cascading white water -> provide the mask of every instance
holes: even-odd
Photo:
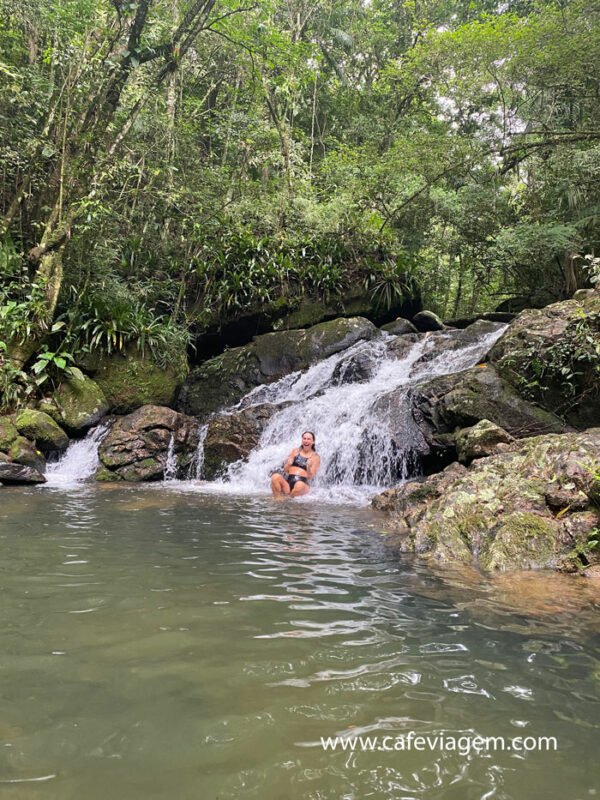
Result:
[[[110,429],[110,424],[101,424],[90,430],[84,439],[72,441],[57,462],[47,464],[45,476],[48,482],[42,486],[63,487],[79,483],[92,477],[95,473],[98,466],[98,447],[104,437]]]
[[[208,430],[208,424],[204,424],[198,428],[198,443],[195,455],[190,464],[188,471],[188,475],[189,479],[194,479],[199,480],[202,476],[202,471],[204,464],[204,445]]]
[[[223,413],[231,413],[265,403],[281,406],[268,423],[257,446],[246,461],[231,465],[224,480],[211,484],[212,490],[256,494],[269,490],[271,472],[281,465],[291,450],[299,444],[301,432],[308,430],[315,432],[321,467],[310,496],[331,501],[363,501],[375,492],[393,485],[414,474],[418,466],[417,449],[422,440],[420,432],[413,421],[408,404],[402,404],[402,392],[433,377],[461,371],[477,364],[503,332],[505,326],[499,325],[493,331],[462,347],[458,338],[455,349],[439,348],[439,336],[451,338],[459,332],[424,337],[403,352],[399,358],[394,352],[395,337],[384,335],[370,342],[361,341],[350,348],[318,363],[303,373],[293,373],[272,384],[258,387],[245,396],[236,407]],[[357,368],[365,370],[361,382],[345,382],[349,370]],[[385,398],[395,391],[393,405],[395,438],[391,434],[390,405]],[[397,443],[399,429],[402,433],[402,445]]]
[[[168,447],[164,471],[164,481],[170,481],[175,480],[177,476],[177,462],[175,456],[175,434],[172,432]]]

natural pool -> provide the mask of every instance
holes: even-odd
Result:
[[[204,493],[198,488],[154,485],[119,488],[84,484],[76,488],[2,489],[0,497],[1,586],[0,733],[0,798],[26,800],[192,798],[279,800],[362,798],[448,800],[594,797],[600,785],[600,591],[593,582],[551,575],[511,575],[489,581],[470,569],[437,571],[401,559],[386,548],[379,518],[367,510],[308,501],[299,503]],[[549,736],[557,738],[557,752],[490,752],[463,754],[450,751],[324,752],[319,738],[346,734],[395,737],[411,731],[418,735]]]

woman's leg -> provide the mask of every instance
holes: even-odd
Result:
[[[290,488],[288,482],[284,479],[282,475],[276,473],[271,476],[271,485],[272,491],[274,495],[283,494],[290,494]]]
[[[291,497],[295,497],[299,496],[304,495],[310,492],[310,488],[308,484],[301,481],[297,481],[294,486],[291,492]]]

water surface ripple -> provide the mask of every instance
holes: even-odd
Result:
[[[554,798],[590,798],[598,786],[597,742],[600,732],[600,625],[598,593],[592,583],[548,575],[512,575],[490,581],[470,570],[432,570],[398,558],[385,547],[379,519],[368,510],[181,492],[158,486],[118,488],[83,485],[77,491],[3,489],[0,504],[2,653],[0,664],[0,797],[32,800],[178,798],[260,798],[265,800],[395,798],[420,800]],[[323,752],[321,736],[397,736],[413,731],[417,735],[555,736],[558,752]]]

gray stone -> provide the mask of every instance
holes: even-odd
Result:
[[[5,462],[0,462],[0,482],[8,484],[30,484],[45,483],[46,479],[38,470],[32,467],[15,463]]]

